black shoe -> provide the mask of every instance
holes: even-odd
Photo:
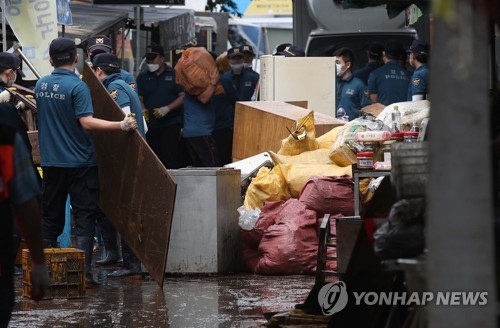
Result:
[[[97,266],[104,265],[110,265],[115,264],[118,262],[119,258],[118,253],[115,251],[109,251],[106,256],[103,260],[99,260],[95,262]]]
[[[124,268],[122,269],[116,270],[112,272],[107,275],[108,278],[113,278],[132,277],[138,277],[142,278],[142,272],[134,270]]]

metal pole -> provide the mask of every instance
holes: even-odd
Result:
[[[1,0],[2,21],[2,50],[4,53],[7,49],[7,41],[6,18],[6,9],[5,0]]]
[[[26,64],[32,71],[37,78],[40,79],[41,77],[41,75],[27,58],[21,50],[19,49],[20,45],[19,43],[15,43],[13,47],[14,51],[14,52],[18,52],[22,59]]]
[[[136,54],[135,58],[136,64],[134,70],[136,72],[136,76],[139,72],[139,68],[141,55],[140,38],[140,27],[142,22],[141,17],[141,7],[139,6],[135,6],[135,12],[136,32]]]

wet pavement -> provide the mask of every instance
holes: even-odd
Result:
[[[65,327],[152,327],[156,328],[171,327],[214,327],[243,328],[256,327],[266,322],[263,313],[288,311],[304,300],[314,283],[314,276],[263,276],[247,274],[200,276],[166,276],[163,290],[147,276],[141,281],[117,279],[106,279],[106,274],[110,270],[98,270],[96,274],[101,279],[101,286],[93,289],[87,289],[85,297],[77,299],[56,299],[46,300],[36,303],[21,295],[22,277],[16,280],[17,295],[16,304],[9,327],[49,327],[54,328]]]

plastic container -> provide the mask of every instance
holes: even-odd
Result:
[[[410,143],[413,142],[417,142],[418,136],[419,136],[419,132],[412,132],[408,131],[403,133],[404,137],[404,142]]]
[[[382,142],[390,139],[392,134],[388,131],[365,131],[361,132],[356,132],[355,136],[355,140],[357,141],[364,142]]]
[[[74,248],[48,248],[44,250],[46,263],[49,271],[50,279],[50,285],[45,294],[45,299],[56,298],[79,298],[85,296],[84,251]],[[23,280],[22,284],[23,286],[22,296],[26,297],[31,297],[31,257],[28,249],[22,249],[22,256]]]
[[[391,129],[395,124],[395,128],[397,128],[397,131],[401,131],[401,113],[399,110],[397,105],[394,105],[390,112],[389,112],[391,119]]]
[[[357,169],[373,169],[374,161],[374,152],[370,151],[363,151],[365,152],[361,152],[357,153]]]

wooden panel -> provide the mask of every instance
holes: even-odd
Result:
[[[280,101],[257,101],[253,102],[236,102],[233,144],[233,158],[237,160],[242,160],[266,151],[273,151],[277,152],[281,146],[281,140],[287,137],[289,133],[286,128],[291,129],[295,121],[309,113],[309,110]],[[335,127],[345,124],[345,122],[324,114],[314,112],[316,136],[321,136]]]
[[[32,155],[33,161],[35,165],[40,165],[40,155],[38,137],[38,131],[27,131],[28,135],[32,148]]]
[[[164,278],[176,190],[176,185],[160,161],[137,131],[129,133],[115,131],[111,132],[97,132],[93,134],[99,166],[100,182],[100,206],[133,251],[140,259],[154,280],[162,287]],[[112,99],[107,91],[86,63],[84,69],[83,80],[89,85],[92,95],[95,117],[113,121],[123,120],[124,115],[120,108]]]

